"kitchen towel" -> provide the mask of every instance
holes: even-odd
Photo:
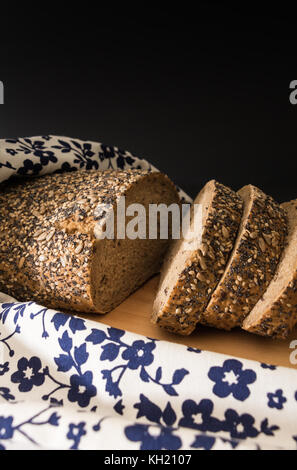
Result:
[[[100,449],[121,450],[148,449],[152,450],[229,449],[297,449],[297,371],[232,357],[144,337],[75,316],[51,310],[32,302],[21,303],[4,294],[0,294],[0,449]],[[80,169],[134,168],[155,169],[149,163],[115,147],[63,137],[45,136],[29,138],[0,140],[0,182],[12,176],[41,175],[57,171],[76,171]],[[180,195],[189,200],[181,190]]]

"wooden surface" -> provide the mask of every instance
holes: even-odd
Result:
[[[273,340],[250,334],[239,329],[227,332],[201,326],[191,335],[187,337],[181,337],[167,332],[150,323],[150,316],[154,297],[158,283],[158,275],[147,283],[118,307],[107,315],[82,315],[92,320],[97,321],[115,327],[154,338],[187,345],[201,349],[255,360],[269,364],[285,366],[297,369],[297,365],[293,366],[290,362],[290,355],[292,351],[289,347],[292,340],[297,339],[297,330],[295,330],[287,341]]]

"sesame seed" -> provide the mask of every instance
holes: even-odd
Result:
[[[75,251],[75,254],[80,254],[83,249],[84,246],[82,241],[80,241],[74,251]]]
[[[42,232],[41,235],[39,235],[36,239],[37,241],[41,241],[46,239],[48,234],[46,233],[48,232]]]
[[[197,279],[202,282],[206,282],[206,278],[205,277],[202,273],[198,272],[198,274],[196,276]]]

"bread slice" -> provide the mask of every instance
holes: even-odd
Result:
[[[242,188],[238,193],[244,201],[243,215],[234,248],[223,276],[214,292],[206,309],[201,315],[200,322],[209,326],[229,330],[240,325],[269,285],[277,267],[285,242],[287,227],[285,212],[271,197],[264,194],[261,190],[254,186],[249,185]]]
[[[205,308],[209,299],[223,272],[233,246],[239,226],[242,212],[242,200],[236,193],[216,181],[212,180],[204,187],[193,203],[202,205],[202,234],[196,234],[195,247],[191,250],[187,249],[187,240],[181,240],[174,242],[165,259],[158,291],[153,308],[152,321],[170,331],[187,336],[194,330],[202,312]]]
[[[249,332],[281,339],[285,339],[297,323],[297,200],[282,204],[282,208],[286,210],[288,216],[289,232],[286,246],[284,251],[275,276],[270,284],[263,297],[260,299],[244,322],[242,328]]]
[[[44,176],[25,182],[1,184],[0,191],[0,290],[22,301],[34,300],[48,307],[69,310],[102,313],[108,312],[120,303],[138,287],[160,269],[162,260],[169,243],[169,239],[149,239],[147,229],[147,238],[102,239],[98,237],[98,221],[104,223],[107,215],[96,211],[98,204],[111,204],[116,216],[116,203],[122,195],[126,197],[126,207],[133,203],[143,204],[148,215],[148,204],[166,204],[179,203],[179,198],[174,184],[164,174],[139,170],[116,171],[112,170],[102,171],[91,170]]]

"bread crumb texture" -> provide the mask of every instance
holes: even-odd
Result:
[[[204,324],[218,328],[229,330],[240,325],[266,290],[276,271],[285,243],[287,232],[287,221],[285,212],[278,203],[254,186],[248,185],[238,192],[244,200],[244,212],[235,246],[223,277],[215,291],[205,311],[202,315],[200,321]]]
[[[177,267],[179,271],[176,282],[166,286],[167,292],[160,292],[166,283],[166,276],[171,276],[164,271],[161,279],[159,291],[154,307],[152,321],[162,327],[172,332],[188,336],[195,328],[198,321],[223,273],[237,234],[242,214],[242,200],[234,191],[215,181],[210,181],[199,194],[194,202],[203,204],[204,219],[201,243],[198,249],[189,252],[184,264]],[[165,262],[163,271],[170,270],[170,258],[173,254],[169,253]],[[158,301],[163,294],[163,301]]]
[[[297,323],[297,225],[297,200],[281,204],[283,210],[285,210],[288,217],[288,235],[282,256],[274,277],[264,295],[258,302],[250,314],[243,323],[243,329],[252,333],[264,336],[269,336],[278,339],[286,339]]]
[[[0,189],[0,290],[22,301],[34,300],[48,307],[82,311],[97,311],[92,297],[91,274],[92,261],[98,240],[94,237],[94,227],[103,214],[96,214],[95,208],[100,204],[109,204],[114,205],[120,196],[124,195],[136,184],[147,180],[151,183],[153,192],[155,182],[172,192],[171,202],[178,197],[175,188],[168,178],[161,174],[140,170],[116,171],[112,170],[102,171],[90,170],[44,176],[33,179],[1,183]]]

